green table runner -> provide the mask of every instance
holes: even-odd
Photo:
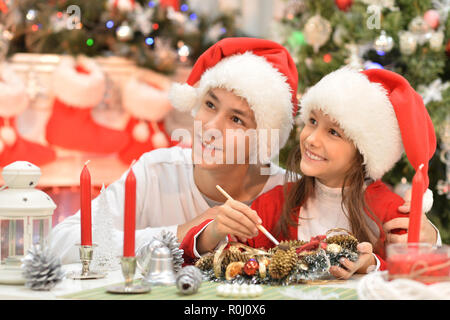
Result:
[[[221,297],[216,294],[216,288],[220,283],[207,282],[203,282],[197,293],[190,295],[184,295],[180,293],[175,286],[154,286],[149,293],[141,294],[115,294],[106,292],[109,286],[102,287],[61,296],[58,298],[70,299],[93,300],[234,300],[238,299],[247,300],[289,300],[290,298],[280,292],[288,287],[278,286],[263,286],[264,291],[262,295],[255,298]],[[319,289],[324,296],[332,293],[338,295],[340,300],[356,300],[358,297],[355,289],[338,287],[334,287],[319,285],[302,285],[290,286],[305,292],[309,290],[315,290]]]

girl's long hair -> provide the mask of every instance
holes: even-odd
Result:
[[[372,218],[377,219],[366,203],[364,195],[365,193],[365,169],[363,163],[363,157],[358,151],[353,164],[345,176],[342,187],[342,201],[341,206],[347,217],[353,234],[360,242],[370,242],[375,246],[378,236],[369,228],[367,213],[369,213]],[[299,224],[296,223],[300,207],[305,207],[309,198],[314,197],[315,181],[314,177],[302,175],[300,168],[301,153],[299,144],[294,148],[289,155],[287,162],[286,178],[293,183],[288,188],[286,184],[284,190],[285,198],[285,202],[282,213],[275,230],[276,233],[282,233],[284,237],[289,237],[289,226],[295,226],[302,225],[299,218]],[[301,177],[297,178],[300,173]],[[344,188],[347,183],[348,185]]]

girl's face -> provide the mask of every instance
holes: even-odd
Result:
[[[300,139],[301,159],[300,166],[301,172],[305,175],[314,177],[327,186],[332,187],[341,187],[345,176],[347,172],[351,167],[357,154],[357,150],[353,143],[345,137],[342,130],[330,117],[319,110],[313,110],[300,134]]]
[[[194,120],[201,122],[201,134],[194,130],[193,149],[193,157],[201,157],[197,159],[203,159],[199,165],[204,168],[213,168],[223,164],[233,164],[237,163],[236,158],[238,154],[244,154],[245,160],[240,162],[248,163],[249,151],[249,137],[245,135],[245,131],[251,129],[256,129],[257,124],[252,110],[246,100],[225,89],[219,88],[214,88],[207,92],[197,113]],[[234,148],[233,159],[226,159],[227,149]],[[226,140],[227,130],[229,135],[231,131],[236,138]],[[234,141],[231,145],[229,141]]]

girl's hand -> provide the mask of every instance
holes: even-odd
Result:
[[[349,279],[355,272],[360,273],[367,273],[374,269],[376,265],[376,260],[373,254],[373,248],[371,243],[367,242],[363,242],[357,245],[357,249],[359,253],[359,258],[355,263],[343,257],[340,262],[343,267],[335,266],[330,267],[330,273],[339,279]]]
[[[227,200],[223,205],[216,207],[216,214],[214,219],[199,236],[197,240],[197,251],[201,254],[212,250],[229,234],[232,238],[236,238],[243,242],[258,235],[258,230],[256,225],[262,223],[262,221],[255,211],[243,203],[235,200]]]

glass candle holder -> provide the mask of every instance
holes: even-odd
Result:
[[[430,284],[443,281],[450,281],[450,246],[437,247],[426,243],[397,243],[387,245],[387,262],[388,276],[389,280],[404,278],[419,281],[425,284]]]

